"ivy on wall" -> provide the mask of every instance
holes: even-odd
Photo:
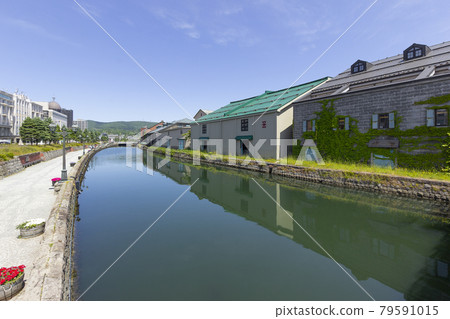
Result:
[[[443,145],[442,144],[445,160],[445,166],[444,171],[450,173],[450,133],[447,133],[447,136]]]
[[[398,167],[417,168],[429,170],[440,169],[445,166],[445,152],[441,152],[444,137],[450,129],[446,127],[427,127],[426,125],[403,131],[398,128],[402,118],[393,110],[395,114],[395,127],[388,129],[371,129],[366,133],[361,133],[358,128],[358,120],[349,116],[349,130],[338,129],[338,119],[343,116],[337,116],[334,107],[335,98],[319,101],[322,109],[316,113],[316,130],[303,133],[303,139],[314,139],[323,159],[340,162],[352,162],[369,163],[372,153],[384,156],[394,161],[397,159]],[[369,141],[380,136],[389,136],[397,138],[400,144],[400,149],[393,149],[368,147]],[[415,104],[432,104],[431,102],[445,103],[450,99],[450,95],[446,95],[445,98],[437,97],[431,98],[424,103],[420,102]],[[297,157],[301,149],[300,142],[293,149],[293,155]],[[424,152],[424,154],[413,154],[418,153]]]
[[[429,99],[422,101],[415,102],[414,104],[417,105],[431,104],[436,105],[444,104],[445,103],[450,102],[450,94],[445,94],[447,95],[444,95],[436,97],[430,97]]]

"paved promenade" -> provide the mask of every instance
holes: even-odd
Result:
[[[23,171],[0,180],[0,241],[1,245],[0,254],[0,267],[18,266],[22,264],[31,266],[39,252],[41,236],[28,239],[18,239],[19,231],[15,229],[17,225],[28,219],[37,218],[43,218],[47,221],[57,196],[51,185],[51,179],[55,177],[60,177],[62,165],[62,157],[56,158],[27,168]],[[70,167],[69,162],[78,162],[78,156],[82,155],[82,150],[80,151],[70,152],[66,154],[68,172],[70,172]]]

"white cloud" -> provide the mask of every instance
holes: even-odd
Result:
[[[156,10],[151,10],[149,11],[159,18],[167,22],[172,28],[183,31],[186,35],[192,38],[196,39],[200,38],[200,33],[197,29],[195,24],[187,21],[189,20],[182,14],[177,13],[172,11],[170,12],[161,8]]]

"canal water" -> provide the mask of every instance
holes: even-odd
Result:
[[[371,300],[371,296],[377,300],[450,300],[449,262],[450,229],[448,221],[438,216],[445,208],[434,203],[367,193],[219,167],[196,166],[173,161],[158,169],[159,157],[148,158],[139,150],[133,150],[133,158],[127,160],[127,148],[111,148],[100,152],[94,156],[85,175],[79,200],[79,214],[76,226],[76,291],[81,300]]]

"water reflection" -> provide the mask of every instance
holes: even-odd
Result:
[[[221,206],[227,211],[254,222],[279,235],[288,238],[320,255],[327,256],[292,219],[294,219],[305,229],[340,263],[349,269],[358,280],[363,281],[371,278],[398,291],[408,300],[450,300],[449,259],[448,250],[450,245],[449,226],[439,216],[446,207],[430,202],[376,195],[264,175],[227,169],[219,167],[201,167],[172,162],[158,169],[157,164],[162,159],[154,156],[153,161],[148,161],[144,152],[144,166],[152,162],[152,168],[180,184],[190,185],[193,181],[198,180],[190,189],[200,199],[204,199]],[[251,178],[256,178],[262,186],[284,209],[280,208]]]

